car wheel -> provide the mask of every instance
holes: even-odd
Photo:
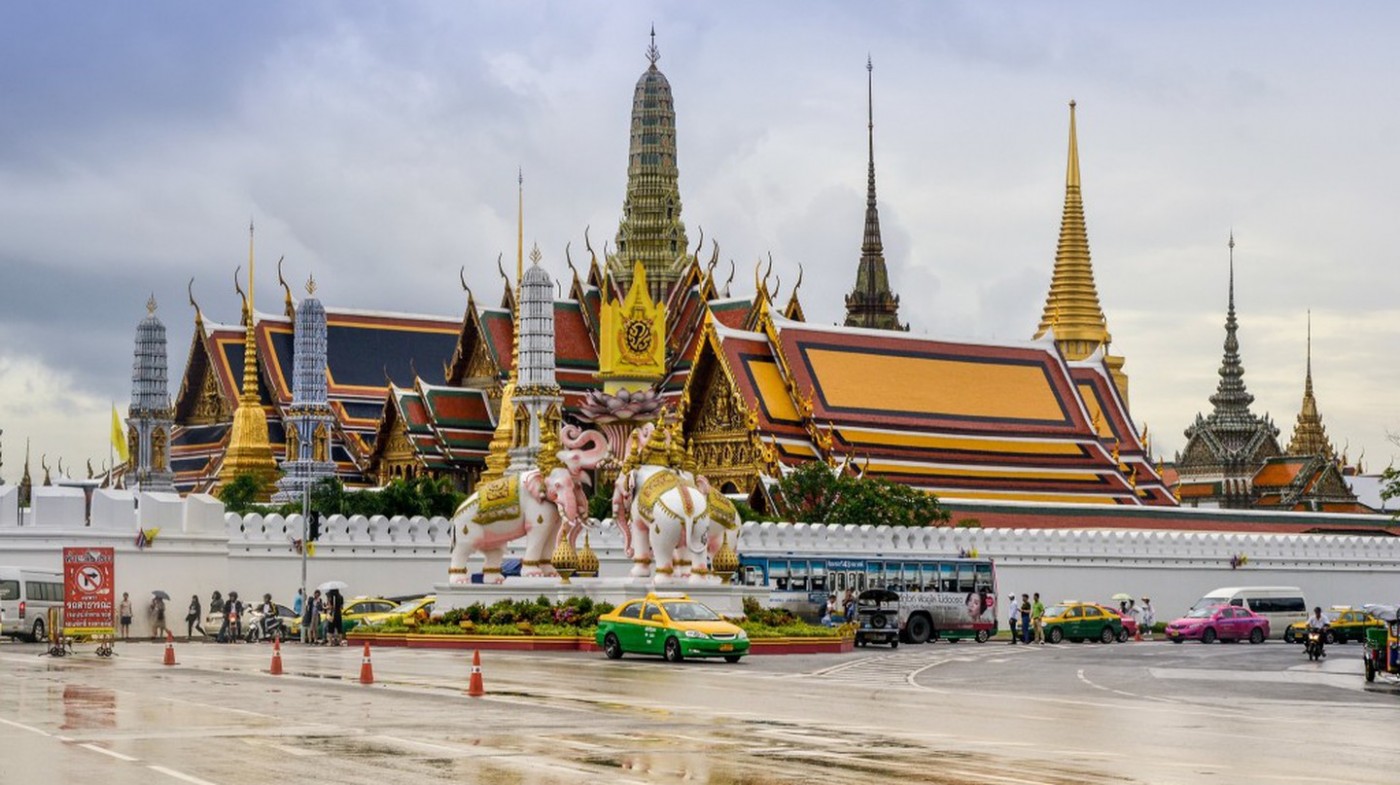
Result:
[[[1291,626],[1285,629],[1284,639],[1286,643],[1294,643],[1298,640]]]
[[[1121,643],[1126,642],[1130,636],[1125,628],[1119,630],[1116,636],[1116,640]]]
[[[908,641],[913,644],[921,644],[926,643],[931,639],[933,631],[931,623],[928,618],[922,615],[910,617],[906,625],[906,630]]]
[[[1063,632],[1059,627],[1052,627],[1047,635],[1049,642],[1053,644],[1057,644],[1061,643],[1064,637]]]
[[[1181,644],[1184,642],[1184,638],[1178,637],[1170,638],[1171,642],[1175,644]]]
[[[684,656],[678,639],[672,637],[667,639],[664,648],[664,656],[667,661],[672,662],[683,662]]]
[[[989,631],[984,629],[976,631],[975,639],[977,643],[985,643],[990,637]]]
[[[1263,643],[1264,639],[1263,629],[1256,627],[1250,631],[1249,640],[1250,643],[1256,645]]]
[[[1208,628],[1203,632],[1201,640],[1203,644],[1213,644],[1217,639],[1217,632],[1212,628]]]
[[[1108,644],[1113,643],[1117,637],[1114,630],[1110,627],[1104,627],[1100,634],[1099,639],[1101,643]]]
[[[45,622],[41,619],[36,619],[32,629],[32,633],[30,637],[30,642],[42,642],[45,638]]]
[[[725,662],[732,664],[740,662],[741,655],[725,655],[724,658]]]
[[[1336,644],[1344,644],[1348,642],[1347,636],[1343,633],[1339,632],[1340,633],[1336,633]]]
[[[603,650],[607,658],[615,660],[620,659],[623,655],[623,651],[620,645],[620,641],[614,633],[608,633],[605,637],[603,644]]]
[[[897,649],[900,643],[896,640],[894,640],[890,642],[891,649]]]
[[[1323,633],[1324,643],[1327,645],[1333,645],[1338,643],[1337,637],[1333,631],[1328,630]]]
[[[1364,667],[1365,681],[1371,683],[1375,681],[1376,667],[1369,656],[1364,659]]]

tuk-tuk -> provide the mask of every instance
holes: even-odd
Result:
[[[871,643],[890,645],[892,649],[899,646],[899,596],[896,592],[885,589],[870,589],[861,592],[857,599],[857,619],[859,624],[855,638],[856,646],[864,646]]]
[[[1367,610],[1387,624],[1384,628],[1372,627],[1367,630],[1364,648],[1364,675],[1367,682],[1374,682],[1378,675],[1390,682],[1400,684],[1400,616],[1397,616],[1397,609],[1372,606],[1367,606]]]

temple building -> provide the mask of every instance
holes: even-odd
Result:
[[[137,326],[132,377],[132,396],[127,416],[129,464],[125,473],[126,487],[146,491],[175,491],[170,463],[170,450],[173,427],[170,397],[168,387],[166,330],[163,324],[155,314],[156,304],[153,294],[147,303],[148,316]]]
[[[331,411],[327,391],[327,340],[326,311],[315,295],[315,279],[308,279],[306,289],[308,296],[294,308],[295,316],[292,401],[285,413],[285,450],[281,465],[283,476],[278,482],[278,493],[273,496],[273,502],[297,501],[319,481],[336,475],[336,465],[330,458],[335,418]]]
[[[1250,409],[1255,397],[1246,390],[1238,336],[1239,325],[1235,308],[1233,251],[1236,243],[1230,235],[1229,285],[1224,350],[1216,393],[1209,398],[1214,408],[1209,415],[1198,414],[1194,423],[1185,430],[1187,442],[1174,465],[1179,479],[1178,491],[1181,502],[1186,505],[1238,509],[1252,508],[1258,496],[1253,478],[1267,460],[1283,455],[1277,439],[1279,431],[1270,418],[1255,415]]]
[[[876,180],[873,147],[873,63],[867,58],[868,86],[868,157],[867,196],[863,237],[855,287],[845,298],[846,313],[845,326],[892,330],[908,330],[908,324],[901,325],[898,318],[899,297],[891,291],[882,243],[876,194]]]

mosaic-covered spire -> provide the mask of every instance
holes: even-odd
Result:
[[[323,479],[334,476],[336,467],[331,457],[331,440],[334,418],[329,405],[326,371],[327,365],[327,328],[325,307],[315,296],[316,286],[314,278],[309,278],[306,287],[307,296],[294,310],[293,400],[285,415],[286,454],[282,465],[283,477],[278,482],[279,490],[272,501],[283,503],[300,499],[303,492]]]
[[[1311,332],[1309,311],[1307,325],[1306,373],[1302,404],[1287,451],[1291,455],[1321,455],[1332,461],[1335,457],[1335,451],[1328,438],[1322,422],[1314,394],[1311,364]]]
[[[883,248],[878,211],[873,143],[873,62],[867,57],[868,163],[867,194],[863,238],[855,288],[846,297],[846,326],[894,330],[908,330],[907,325],[900,325],[898,318],[899,297],[891,292]]]
[[[563,399],[556,377],[554,306],[554,280],[539,263],[542,256],[537,246],[530,252],[531,265],[525,270],[520,283],[519,338],[519,366],[517,386],[511,402],[514,408],[514,441],[510,451],[509,473],[521,472],[537,466],[546,470],[551,467],[557,447],[549,448],[557,438],[562,417]]]
[[[611,275],[625,291],[632,279],[634,263],[640,261],[646,270],[654,299],[661,300],[681,275],[687,258],[687,237],[681,217],[681,201],[678,184],[676,120],[671,88],[666,77],[657,67],[660,56],[653,29],[647,55],[649,66],[636,83],[631,120],[627,189],[623,207],[623,215],[616,237],[616,252],[608,260]]]
[[[174,492],[174,477],[170,469],[170,436],[173,431],[173,416],[168,386],[166,329],[155,314],[157,305],[153,294],[147,302],[148,316],[137,325],[132,380],[132,397],[128,412],[130,471],[128,485],[147,491]]]

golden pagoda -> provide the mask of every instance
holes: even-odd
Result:
[[[1050,331],[1063,356],[1070,361],[1084,360],[1101,349],[1117,390],[1126,404],[1128,400],[1128,380],[1122,369],[1124,358],[1107,354],[1111,339],[1095,285],[1083,209],[1075,114],[1076,103],[1071,100],[1068,156],[1065,198],[1052,280],[1041,321],[1034,337],[1039,338]]]
[[[1336,452],[1327,436],[1325,428],[1322,423],[1313,389],[1313,383],[1311,369],[1311,335],[1310,312],[1308,316],[1305,385],[1301,408],[1286,454],[1296,456],[1320,455],[1330,461],[1336,459]]]
[[[250,474],[259,482],[258,501],[270,501],[274,482],[280,474],[271,449],[267,419],[258,394],[258,375],[254,301],[254,261],[253,226],[250,221],[248,292],[244,304],[245,316],[244,369],[241,395],[234,416],[229,444],[225,454],[219,476],[220,485],[227,486],[239,475]]]

